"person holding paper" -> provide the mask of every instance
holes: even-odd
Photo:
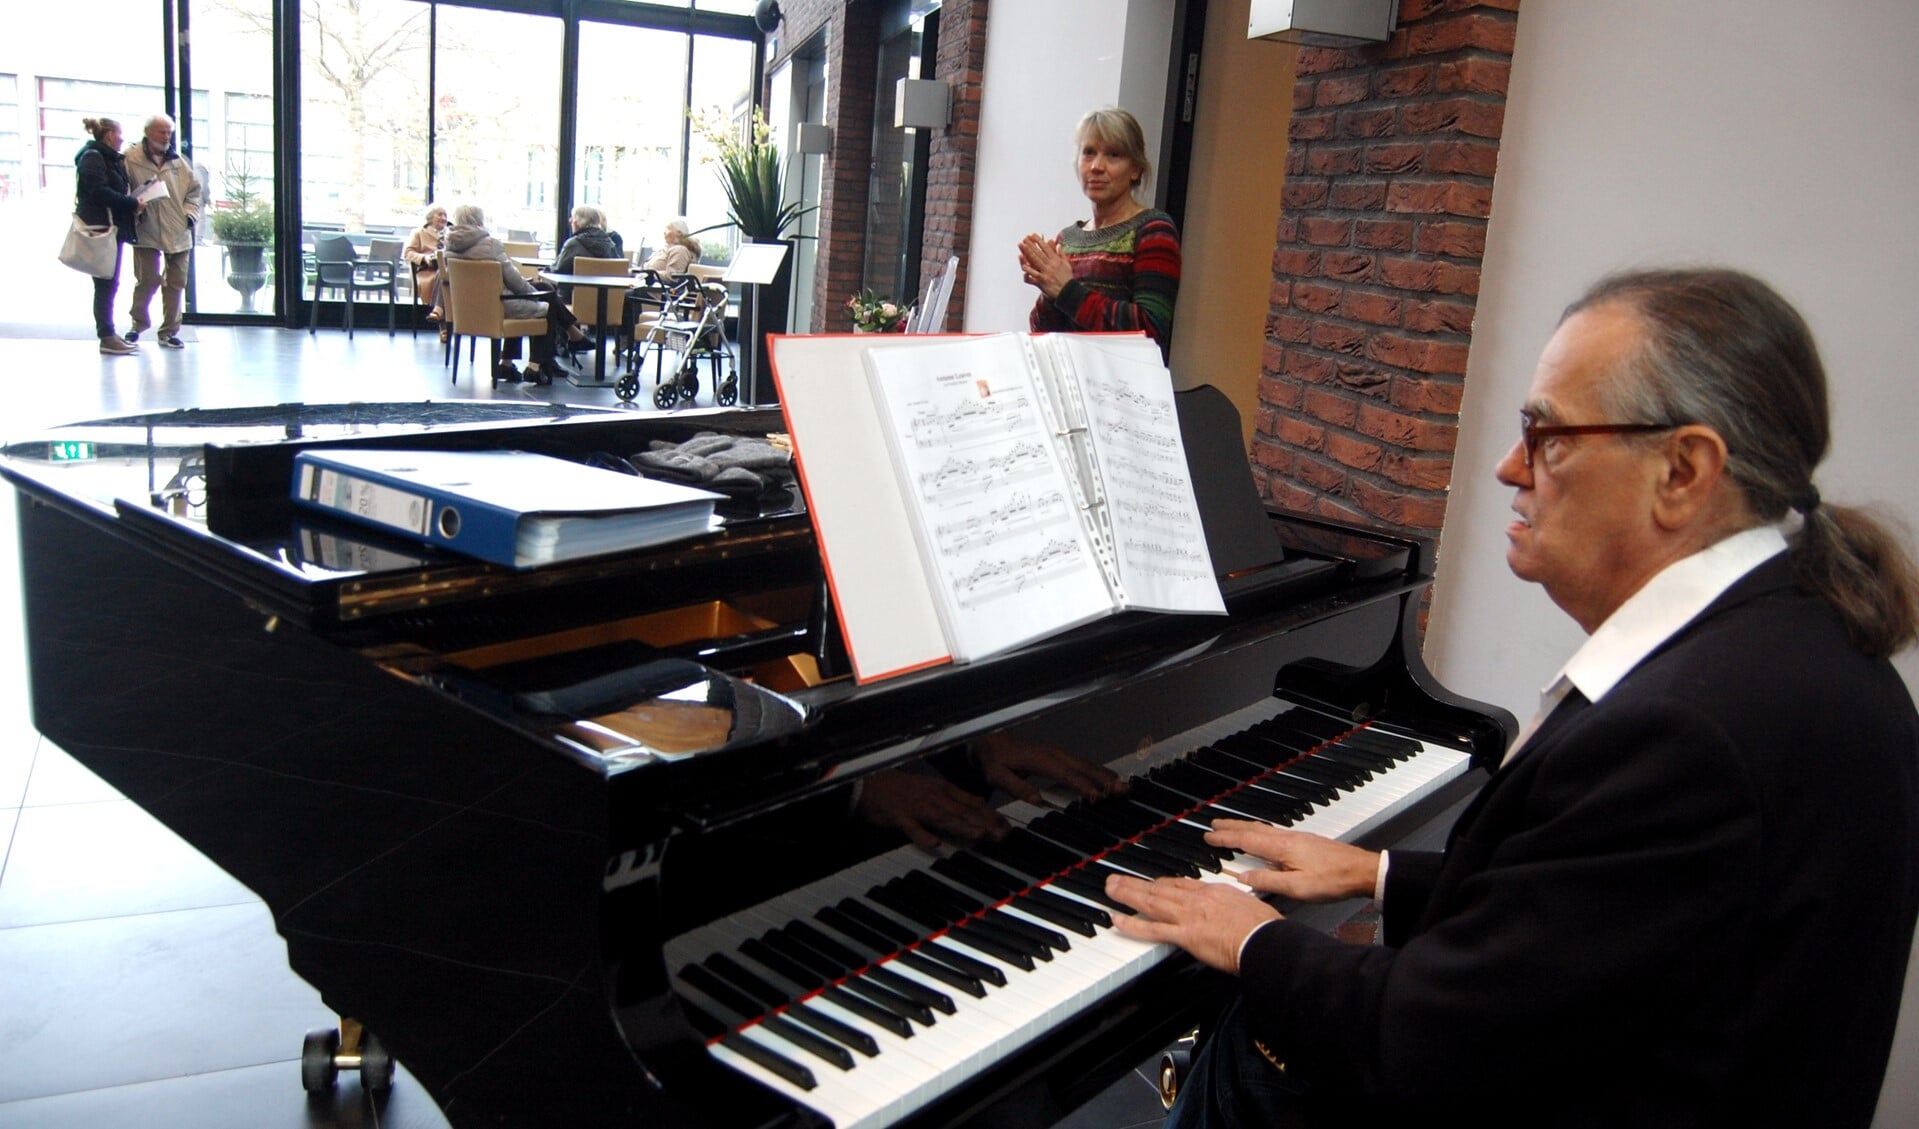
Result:
[[[1120,108],[1105,108],[1087,113],[1076,130],[1077,172],[1081,188],[1092,205],[1092,220],[1075,222],[1050,240],[1031,232],[1018,245],[1023,280],[1041,291],[1028,320],[1033,332],[1144,331],[1166,353],[1170,340],[1181,268],[1180,238],[1172,217],[1141,202],[1137,196],[1152,173],[1143,133],[1135,116]]]
[[[1244,876],[1253,889],[1314,902],[1382,897],[1386,944],[1350,945],[1301,925],[1232,885],[1108,878],[1106,893],[1141,912],[1117,922],[1123,933],[1175,943],[1241,981],[1243,998],[1215,1029],[1172,1113],[1172,1129],[1278,1125],[1680,1126],[1869,1126],[1893,1039],[1919,902],[1919,714],[1890,656],[1911,646],[1919,629],[1919,576],[1905,547],[1864,509],[1823,501],[1813,478],[1831,442],[1826,376],[1805,320],[1767,284],[1731,269],[1636,271],[1601,280],[1569,308],[1538,361],[1515,440],[1493,472],[1514,493],[1505,560],[1589,634],[1454,829],[1444,853],[1375,851],[1262,823],[1216,820],[1207,841],[1272,863]]]
[[[113,275],[93,280],[93,311],[101,354],[126,355],[139,351],[131,339],[118,336],[113,325],[112,305],[120,275],[120,258],[117,243],[132,243],[138,216],[148,205],[132,194],[122,149],[122,128],[114,118],[83,118],[83,124],[92,138],[75,154],[76,184],[75,210],[82,223],[101,229],[110,224],[116,228]]]
[[[128,177],[136,196],[148,203],[138,219],[132,255],[136,282],[131,301],[129,341],[134,341],[150,327],[150,303],[156,288],[162,291],[162,320],[155,338],[164,348],[184,348],[179,332],[191,253],[202,208],[202,189],[194,168],[181,155],[175,143],[173,118],[157,113],[147,120],[142,140],[128,149],[125,155]]]

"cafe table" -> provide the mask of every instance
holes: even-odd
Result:
[[[631,288],[634,284],[632,277],[621,275],[596,275],[541,271],[540,278],[559,286],[586,286],[594,289],[597,303],[595,361],[592,377],[568,375],[567,379],[577,386],[600,388],[614,386],[616,378],[607,376],[606,369],[605,334],[607,319],[608,294],[614,288]],[[555,295],[550,299],[557,301],[559,296]]]

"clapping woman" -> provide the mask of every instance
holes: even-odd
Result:
[[[1023,280],[1041,292],[1028,320],[1033,331],[1144,331],[1165,353],[1170,339],[1181,266],[1179,235],[1172,218],[1138,198],[1151,174],[1143,133],[1136,118],[1124,109],[1108,108],[1087,113],[1076,130],[1078,179],[1093,211],[1090,221],[1076,221],[1050,240],[1034,232],[1019,242],[1019,257]]]

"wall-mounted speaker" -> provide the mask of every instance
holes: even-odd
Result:
[[[754,18],[757,28],[764,34],[771,34],[777,29],[782,19],[782,13],[776,0],[759,0],[754,12]]]

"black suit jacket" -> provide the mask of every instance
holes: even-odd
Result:
[[[1253,1029],[1311,1085],[1327,1120],[1593,1126],[1869,1125],[1891,1043],[1919,899],[1919,716],[1893,667],[1854,651],[1829,606],[1794,586],[1784,554],[1750,572],[1594,705],[1576,697],[1561,706],[1465,811],[1443,856],[1394,853],[1385,902],[1387,946],[1350,946],[1287,921],[1259,930],[1242,956],[1242,979]]]

